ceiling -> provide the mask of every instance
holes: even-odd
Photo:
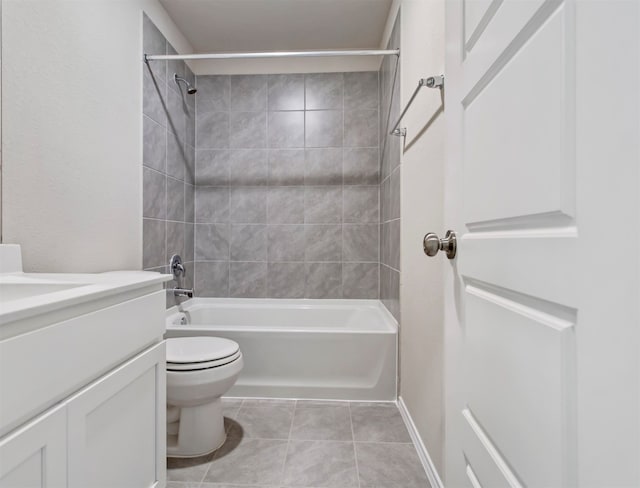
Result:
[[[159,0],[197,53],[290,50],[308,50],[368,48],[379,48],[392,0]]]

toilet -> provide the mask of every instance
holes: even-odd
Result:
[[[208,454],[222,446],[226,438],[225,432],[221,398],[235,383],[243,367],[243,359],[238,343],[227,339],[211,337],[181,337],[166,339],[167,401],[167,457],[195,457]]]

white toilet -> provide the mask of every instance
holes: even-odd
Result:
[[[219,448],[226,440],[222,410],[221,398],[235,383],[243,367],[243,359],[238,343],[227,339],[210,337],[182,337],[166,339],[167,360],[167,457],[194,457],[207,454]]]

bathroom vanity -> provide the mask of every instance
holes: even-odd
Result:
[[[31,486],[64,487],[165,487],[165,346],[163,342],[165,298],[163,284],[170,276],[147,272],[112,272],[96,274],[55,274],[23,273],[19,246],[0,245],[0,487]]]

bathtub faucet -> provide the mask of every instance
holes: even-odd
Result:
[[[175,253],[170,259],[169,268],[173,275],[174,279],[178,282],[178,286],[182,286],[180,284],[181,278],[185,276],[186,271],[182,263],[181,257]]]
[[[193,298],[193,289],[175,288],[173,290],[174,296],[179,297],[184,297]]]
[[[184,297],[193,298],[193,289],[189,289],[183,288],[182,282],[182,278],[186,275],[186,270],[182,263],[181,257],[176,254],[171,257],[169,267],[177,284],[177,287],[173,289],[174,297]]]

